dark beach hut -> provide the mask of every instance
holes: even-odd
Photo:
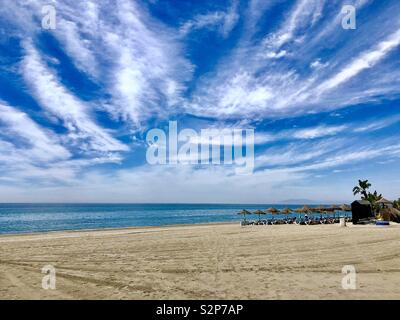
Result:
[[[352,220],[353,224],[357,224],[358,223],[360,219],[374,218],[374,213],[373,215],[372,207],[370,202],[366,200],[356,200],[351,204],[352,216]]]

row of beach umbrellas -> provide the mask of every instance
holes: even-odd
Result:
[[[351,210],[350,206],[346,205],[338,206],[334,205],[330,207],[327,207],[321,206],[314,208],[312,208],[308,206],[305,206],[301,208],[294,209],[294,210],[290,208],[285,208],[281,210],[272,207],[267,209],[264,211],[258,209],[253,213],[258,215],[260,220],[262,214],[263,215],[268,213],[275,214],[283,213],[287,215],[290,213],[294,212],[301,213],[312,213],[310,212],[319,213],[325,213],[339,211],[351,211]],[[244,220],[246,219],[246,215],[248,215],[253,214],[249,211],[244,209],[237,214],[240,214],[244,216]]]

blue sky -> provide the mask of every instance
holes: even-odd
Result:
[[[176,1],[132,1],[128,0],[82,1],[0,0],[0,202],[198,202],[275,203],[289,199],[308,199],[318,202],[344,202],[353,199],[351,190],[359,178],[367,179],[388,198],[400,198],[400,1],[363,0],[343,1],[322,0]],[[166,128],[169,121],[177,120],[179,128],[253,128],[255,132],[255,169],[252,175],[235,175],[232,167],[223,165],[193,166],[175,165],[151,166],[146,161],[146,133],[153,128]],[[357,8],[357,26],[355,30],[343,29],[341,8],[347,3]],[[54,4],[57,20],[55,31],[41,28],[43,5]]]

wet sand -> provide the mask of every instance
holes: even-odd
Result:
[[[21,235],[0,236],[0,299],[7,299],[400,299],[400,225],[393,225],[387,228],[371,226],[350,226],[342,229],[337,225],[299,226],[295,225],[253,226],[242,228],[238,224],[229,224],[179,226],[86,231],[59,232]],[[53,265],[56,269],[56,290],[42,290],[42,267],[46,265]],[[343,276],[342,269],[344,265],[354,265],[357,272],[355,290],[344,290],[341,285]]]

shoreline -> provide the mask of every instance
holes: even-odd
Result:
[[[15,237],[24,236],[47,235],[51,235],[59,233],[72,233],[72,234],[81,232],[86,233],[108,231],[138,231],[138,229],[146,229],[144,230],[153,229],[163,229],[179,227],[209,226],[218,225],[233,225],[240,224],[239,220],[236,222],[230,222],[228,221],[218,222],[183,224],[169,224],[153,226],[139,226],[121,227],[107,228],[73,229],[55,230],[45,231],[14,233],[0,233],[0,238]]]
[[[0,243],[9,238],[22,238],[21,241],[28,237],[36,237],[47,236],[47,238],[54,238],[51,236],[62,236],[67,239],[69,235],[79,237],[80,233],[89,235],[104,234],[137,234],[149,232],[159,232],[182,228],[182,230],[186,228],[221,226],[238,226],[245,229],[258,228],[264,228],[266,229],[288,227],[294,227],[309,228],[334,226],[339,228],[338,224],[303,225],[294,224],[272,225],[255,225],[241,226],[240,221],[234,222],[225,221],[223,222],[195,223],[189,224],[172,224],[153,226],[137,226],[125,227],[105,228],[83,229],[70,229],[60,230],[42,231],[22,233],[10,233],[0,234]],[[350,222],[347,222],[347,226],[345,228],[383,228],[393,228],[400,227],[400,224],[391,222],[389,226],[383,227],[372,224],[370,225],[354,225]]]

